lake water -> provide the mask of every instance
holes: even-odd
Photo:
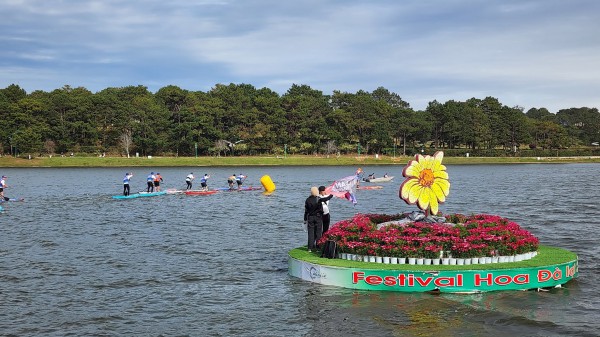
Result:
[[[9,175],[6,196],[26,198],[24,203],[4,203],[5,212],[0,215],[0,336],[441,336],[446,335],[469,336],[596,336],[600,335],[598,244],[600,225],[600,164],[502,165],[447,166],[452,185],[449,198],[439,209],[444,212],[497,214],[514,220],[540,238],[542,244],[564,247],[579,254],[579,278],[549,292],[522,291],[485,293],[472,295],[371,292],[323,286],[291,277],[287,274],[287,250],[306,244],[306,234],[302,228],[303,206],[311,186],[326,185],[355,171],[353,167],[135,168],[131,191],[145,189],[145,178],[150,170],[159,171],[165,180],[163,188],[183,188],[185,176],[191,171],[198,177],[210,173],[209,187],[226,187],[226,177],[236,172],[248,175],[246,185],[260,186],[259,177],[269,173],[278,188],[271,196],[256,192],[225,192],[207,196],[174,195],[119,201],[109,197],[122,191],[121,180],[128,168],[0,168],[0,174]],[[356,207],[341,199],[331,201],[332,223],[360,213],[396,213],[416,210],[397,197],[403,166],[364,166],[365,173],[396,175],[393,183],[382,183],[384,190],[358,190]]]

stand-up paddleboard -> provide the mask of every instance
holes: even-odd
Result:
[[[183,192],[187,195],[209,195],[214,194],[218,192],[217,190],[208,190],[210,191],[202,190],[188,190]]]
[[[182,194],[186,191],[183,190],[180,190],[176,189],[172,188],[174,189],[167,189],[166,192],[168,194]]]
[[[117,195],[111,197],[114,199],[132,199],[140,197],[151,197],[156,196],[165,195],[168,193],[166,192],[162,191],[160,192],[142,192],[131,194],[127,196],[121,195]]]
[[[0,203],[5,202],[20,202],[24,201],[24,198],[12,198],[4,197],[4,199],[1,199],[0,197]]]
[[[214,190],[223,191],[229,191],[233,192],[238,191],[252,191],[261,190],[264,188],[260,187],[255,187],[249,186],[251,187],[243,187],[240,189],[235,188],[231,189],[228,187],[218,188]]]
[[[360,186],[355,189],[359,190],[370,190],[383,189],[383,186],[379,186],[380,185],[376,186]]]

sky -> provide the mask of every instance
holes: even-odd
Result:
[[[334,90],[352,93],[361,90],[371,92],[381,86],[397,94],[415,110],[424,110],[433,99],[443,103],[449,100],[462,101],[472,98],[496,97],[503,105],[524,108],[546,108],[551,112],[574,107],[600,108],[600,0],[401,0],[362,1],[352,0],[145,0],[0,0],[0,89],[15,83],[29,93],[36,90],[52,91],[66,85],[86,88],[95,93],[106,88],[143,85],[153,92],[165,86],[174,85],[193,91],[208,91],[217,84],[244,83],[260,88],[267,87],[283,95],[293,84],[306,85],[330,95]]]

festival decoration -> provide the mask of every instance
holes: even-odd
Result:
[[[450,185],[448,174],[444,165],[442,165],[443,151],[438,151],[433,156],[417,154],[415,160],[411,160],[404,169],[402,173],[406,180],[400,185],[399,196],[408,204],[415,204],[428,215],[438,215],[439,203],[444,203],[449,193]]]

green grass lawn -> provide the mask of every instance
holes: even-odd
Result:
[[[336,267],[366,269],[393,270],[426,271],[434,269],[437,270],[474,270],[497,269],[509,269],[539,267],[565,263],[576,260],[577,254],[561,248],[546,246],[539,246],[538,255],[529,260],[509,263],[504,263],[465,265],[427,265],[389,264],[362,262],[337,259],[320,258],[320,253],[313,252],[309,253],[306,247],[301,247],[293,249],[289,252],[289,256],[296,259],[316,264]]]
[[[391,157],[387,156],[380,156],[376,159],[373,155],[352,156],[348,155],[338,157],[334,156],[304,156],[300,155],[276,156],[196,157],[141,157],[137,158],[81,156],[77,155],[73,157],[37,157],[29,159],[6,156],[0,157],[0,167],[150,167],[207,166],[303,166],[307,165],[314,166],[341,165],[355,166],[359,167],[365,165],[405,165],[414,157],[402,156]],[[543,157],[539,159],[534,157],[444,157],[443,164],[502,164],[525,163],[600,163],[600,157]]]

